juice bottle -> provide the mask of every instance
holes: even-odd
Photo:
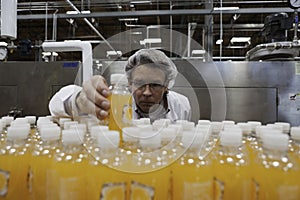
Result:
[[[170,167],[164,164],[161,153],[161,141],[160,134],[156,131],[150,129],[146,130],[143,130],[140,134],[139,144],[141,148],[140,150],[132,160],[131,165],[132,170],[128,175],[128,181],[130,184],[129,186],[128,199],[154,199],[152,200],[169,199],[170,197]]]
[[[300,127],[291,127],[291,128],[290,132],[291,136],[289,143],[289,148],[290,154],[298,163],[300,166]]]
[[[29,126],[15,126],[7,128],[7,136],[6,141],[2,147],[1,145],[0,156],[0,199],[29,199],[28,183],[29,181],[29,170],[30,156],[28,150],[28,137],[30,130]]]
[[[263,150],[261,154],[259,154],[257,161],[254,178],[259,184],[259,200],[265,200],[269,199],[276,200],[281,200],[300,199],[300,192],[299,169],[299,165],[294,161],[291,158],[288,154],[288,135],[280,133],[281,134],[267,133],[262,136],[263,146]]]
[[[89,193],[87,183],[88,156],[88,155],[84,148],[82,138],[72,129],[67,130],[62,130],[62,149],[56,152],[55,157],[55,161],[49,170],[47,176],[47,187],[49,188],[47,194],[47,198],[52,199],[63,200],[67,199],[78,200],[85,199]]]
[[[49,126],[47,127],[41,128],[39,132],[41,139],[39,143],[35,145],[34,149],[32,153],[33,157],[31,164],[31,189],[32,187],[31,195],[31,199],[37,199],[35,200],[43,199],[47,199],[47,192],[53,188],[50,188],[47,181],[50,180],[49,175],[52,173],[47,170],[51,169],[54,163],[54,156],[56,152],[61,148],[61,131],[59,127],[53,123],[53,126]]]
[[[126,151],[127,151],[128,156],[131,156],[131,154],[136,153],[139,151],[139,141],[140,133],[142,129],[139,127],[125,127],[122,129],[122,133],[123,141],[122,148]]]
[[[215,198],[227,200],[228,199],[241,199],[245,200],[254,198],[253,197],[251,186],[251,170],[253,170],[249,168],[249,161],[247,153],[243,147],[242,142],[242,134],[241,130],[235,129],[230,129],[220,132],[220,143],[218,149],[214,151],[215,155],[214,165],[215,181],[215,186],[214,190]]]
[[[126,198],[126,194],[127,182],[125,174],[119,169],[122,168],[124,155],[120,151],[118,147],[120,139],[118,131],[102,130],[97,127],[93,127],[92,131],[98,131],[97,134],[93,133],[95,137],[95,142],[91,151],[91,156],[90,165],[88,169],[89,172],[88,177],[88,183],[90,190],[89,197],[88,199],[94,200],[101,199],[112,200],[117,199],[123,200]]]
[[[207,148],[210,137],[208,132],[203,129],[195,129],[193,130],[184,132],[182,136],[182,140],[181,142],[184,148],[187,149],[183,155],[172,165],[172,199],[177,200],[186,199],[184,200],[205,199],[213,199],[213,175],[212,160],[211,155],[208,148]],[[197,127],[208,126],[206,125],[200,125]]]
[[[123,74],[112,74],[111,77],[111,84],[110,91],[111,89],[111,94],[109,98],[111,107],[109,115],[109,129],[119,131],[120,135],[120,145],[122,142],[122,137],[121,132],[123,127],[129,126],[131,125],[132,113],[132,97],[131,93],[128,88],[128,83],[125,75]]]

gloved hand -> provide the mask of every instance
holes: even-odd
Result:
[[[81,92],[79,94],[76,99],[76,103],[77,107],[78,108],[80,113],[92,114],[96,116],[98,119],[102,120],[108,116],[108,111],[110,108],[110,103],[108,99],[107,98],[110,94],[110,93],[106,80],[101,76],[98,75],[93,77],[87,81],[83,83],[83,87]]]

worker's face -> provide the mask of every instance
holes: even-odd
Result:
[[[162,100],[164,94],[167,90],[167,85],[165,73],[161,69],[153,67],[149,67],[146,65],[141,65],[136,68],[132,73],[132,78],[129,82],[130,87],[133,93],[134,98],[137,105],[143,112],[148,113],[154,111],[158,107]]]

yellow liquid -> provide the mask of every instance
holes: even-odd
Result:
[[[126,195],[126,188],[127,182],[125,174],[117,170],[111,168],[105,165],[99,164],[97,165],[90,165],[89,167],[88,182],[88,186],[90,190],[89,195],[87,199],[92,200],[97,200],[101,198],[101,199],[106,200],[121,200],[125,199]]]
[[[31,196],[33,200],[47,199],[47,191],[48,189],[47,184],[48,178],[47,180],[48,169],[52,168],[54,163],[54,159],[51,155],[47,155],[45,156],[41,156],[33,157],[31,168],[32,172],[32,192]]]
[[[29,172],[30,172],[29,163],[31,158],[29,154],[25,153],[24,155],[0,155],[0,199],[10,199],[8,200],[20,199],[24,200],[29,199],[29,181],[30,177]]]
[[[258,183],[259,187],[258,192],[259,192],[258,199],[261,200],[270,200],[268,199],[277,200],[293,200],[300,199],[300,181],[299,170],[295,170],[291,169],[287,171],[280,169],[282,167],[276,168],[272,167],[267,169],[262,165],[258,165],[255,170],[256,172],[254,176],[255,181]]]
[[[46,181],[47,190],[46,194],[48,199],[63,199],[61,200],[68,199],[77,200],[86,199],[88,194],[88,188],[87,181],[86,177],[88,172],[88,161],[85,154],[79,152],[70,154],[58,153],[64,156],[57,157],[55,161],[51,167],[47,170],[46,177],[47,183]]]
[[[245,200],[252,199],[254,195],[252,185],[251,178],[251,174],[253,169],[251,169],[246,165],[240,166],[236,166],[236,162],[234,161],[231,163],[226,163],[226,160],[231,160],[231,158],[224,158],[224,156],[222,160],[219,159],[215,161],[214,166],[215,177],[214,186],[214,192],[215,198],[219,199],[220,198],[224,200],[241,199]],[[224,162],[225,160],[225,163],[221,163]]]
[[[128,194],[127,199],[132,199],[155,200],[170,199],[171,194],[170,187],[170,182],[171,178],[170,167],[164,167],[164,168],[149,172],[139,173],[127,173],[129,185],[127,196]]]
[[[120,135],[120,141],[122,141],[122,137],[121,133],[123,128],[130,125],[130,121],[132,118],[132,108],[130,107],[132,104],[132,98],[131,94],[129,95],[116,94],[112,94],[109,98],[111,104],[111,108],[109,116],[109,129],[111,130],[115,130],[119,131]],[[125,118],[125,122],[123,118]]]
[[[174,200],[191,200],[198,199],[213,200],[213,171],[212,166],[207,164],[198,166],[194,163],[187,164],[187,160],[182,160],[183,158],[172,165],[172,196]],[[180,161],[186,161],[184,164]],[[190,163],[193,159],[189,159]]]

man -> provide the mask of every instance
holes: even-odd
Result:
[[[182,95],[170,90],[173,86],[178,72],[174,63],[161,51],[153,49],[141,49],[129,58],[125,70],[128,80],[128,84],[133,96],[133,108],[135,112],[133,112],[133,118],[135,119],[147,117],[151,119],[151,121],[162,118],[167,118],[174,122],[177,120],[191,120],[191,108],[188,99]],[[91,114],[95,115],[99,119],[105,119],[108,115],[110,107],[110,103],[107,99],[110,93],[106,80],[101,76],[93,76],[90,80],[84,83],[82,88],[74,85],[64,87],[59,92],[54,95],[49,104],[49,110],[53,116],[69,116],[74,117],[78,115]]]

